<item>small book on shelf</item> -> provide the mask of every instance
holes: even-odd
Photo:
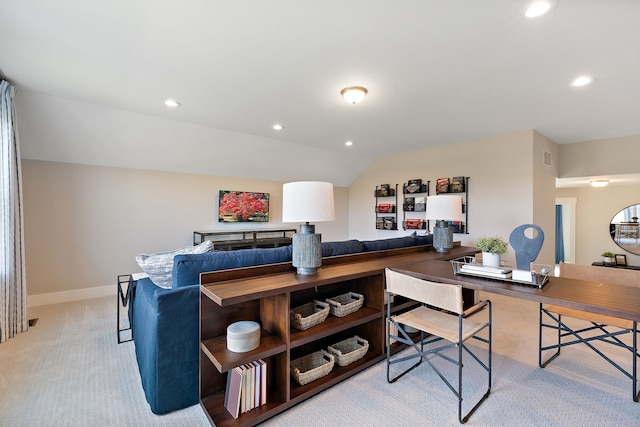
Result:
[[[449,185],[450,181],[449,178],[438,178],[436,182],[436,192],[437,194],[444,193],[448,193],[449,191]]]
[[[395,219],[391,218],[384,218],[384,229],[391,230],[395,230],[396,228],[396,226]]]
[[[240,413],[240,406],[242,387],[242,370],[240,367],[236,367],[228,372],[227,377],[227,384],[225,398],[225,407],[232,416],[233,418],[237,419]]]
[[[405,197],[404,199],[403,210],[406,211],[414,211],[415,207],[415,198],[413,197]]]
[[[239,366],[229,371],[227,375],[227,383],[224,401],[224,406],[234,419],[238,418],[240,414],[247,412],[267,403],[267,363],[260,359],[244,365]]]
[[[421,191],[422,184],[422,180],[420,179],[411,179],[413,180],[409,180],[405,188],[406,193],[417,193]]]
[[[464,192],[465,190],[465,178],[464,176],[460,176],[458,177],[454,177],[452,178],[451,187],[451,192],[457,193]]]
[[[260,398],[260,405],[263,405],[267,403],[267,363],[261,359],[257,361],[261,365],[260,371],[261,375],[260,380],[261,387]]]

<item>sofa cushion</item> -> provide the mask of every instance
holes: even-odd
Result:
[[[416,241],[417,245],[432,245],[433,243],[433,234],[422,235],[424,236],[417,235],[413,236]]]
[[[361,252],[364,250],[362,242],[355,240],[340,241],[332,242],[322,242],[323,250],[323,256],[335,256],[356,253]]]
[[[396,238],[384,239],[369,241],[363,241],[362,243],[365,251],[374,251],[392,249],[412,246],[416,246],[417,242],[415,238],[410,236]]]
[[[174,256],[182,254],[202,254],[213,250],[213,242],[206,241],[196,246],[190,246],[171,251],[161,252],[150,254],[140,254],[136,256],[136,260],[143,271],[148,274],[153,283],[162,288],[172,288],[172,273],[174,262]]]
[[[176,288],[195,284],[199,284],[199,276],[201,272],[205,272],[277,263],[286,262],[291,261],[291,246],[285,246],[277,248],[244,249],[229,251],[219,251],[200,254],[186,254],[178,255],[174,258],[173,269],[173,287]]]

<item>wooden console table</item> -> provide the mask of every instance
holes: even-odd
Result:
[[[265,229],[261,230],[239,231],[227,231],[223,232],[217,231],[193,231],[193,244],[196,245],[210,239],[214,244],[214,250],[229,250],[255,248],[270,248],[289,245],[292,243],[292,235],[298,230],[294,229]]]
[[[477,253],[478,249],[458,246],[446,254],[436,253],[423,246],[329,258],[323,260],[323,266],[314,276],[301,276],[294,273],[290,263],[286,263],[208,273],[201,275],[200,334],[200,403],[211,422],[218,427],[255,425],[385,359],[386,343],[384,268],[419,262],[426,259],[450,259]],[[363,358],[343,367],[336,365],[328,375],[303,386],[298,385],[290,376],[290,361],[314,352],[357,334],[369,342],[369,349]],[[258,359],[267,362],[269,383],[266,404],[233,418],[224,406],[227,371]],[[324,300],[347,292],[355,292],[364,295],[364,306],[357,311],[344,317],[329,316],[324,322],[304,331],[290,329],[289,310],[315,299]],[[226,349],[226,326],[240,320],[252,320],[261,323],[261,341],[257,349],[244,353],[233,353]],[[398,312],[414,307],[416,302],[395,298],[392,310]],[[468,291],[466,299],[473,300],[474,291]]]

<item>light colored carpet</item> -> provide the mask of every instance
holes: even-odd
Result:
[[[208,421],[198,405],[163,416],[156,416],[151,413],[144,397],[136,367],[133,343],[117,344],[115,328],[116,298],[101,298],[92,300],[32,308],[30,317],[39,319],[35,326],[0,346],[0,426],[209,426]],[[491,395],[468,421],[469,426],[623,426],[640,425],[640,404],[631,400],[631,381],[586,348],[575,346],[564,349],[561,356],[544,369],[537,368],[537,303],[491,295],[494,305],[494,375]],[[318,426],[341,425],[382,426],[458,426],[455,397],[425,364],[393,384],[387,384],[384,362],[373,367],[265,422],[263,426]],[[628,367],[631,359],[619,349],[613,349],[614,358]]]
[[[136,363],[133,342],[117,345],[116,326],[116,296],[68,303],[34,307],[30,312],[30,318],[39,318],[35,326],[0,345],[0,425],[13,427],[26,426],[210,426],[208,420],[198,405],[163,416],[156,416],[150,410],[144,396]]]

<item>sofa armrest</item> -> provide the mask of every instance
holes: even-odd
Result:
[[[187,407],[198,403],[198,375],[199,353],[198,349],[199,335],[198,327],[200,287],[195,285],[172,289],[159,288],[150,279],[141,279],[136,283],[133,304],[133,331],[135,350],[143,388],[152,412],[160,414]]]

